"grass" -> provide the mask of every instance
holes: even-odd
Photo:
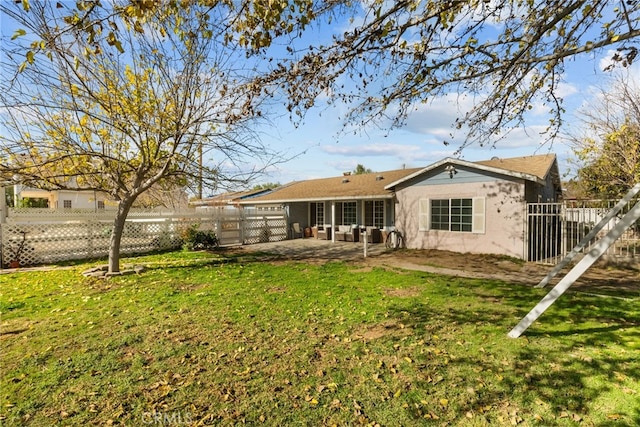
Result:
[[[469,280],[416,272],[364,269],[345,263],[314,265],[290,262],[273,265],[258,260],[227,258],[216,254],[176,252],[134,259],[151,267],[141,274],[104,281],[80,276],[87,263],[64,271],[17,273],[0,276],[1,347],[0,418],[1,425],[234,425],[243,423],[273,425],[494,425],[623,426],[640,425],[640,306],[636,295],[623,299],[568,292],[519,339],[508,339],[506,334],[546,292],[496,281]]]

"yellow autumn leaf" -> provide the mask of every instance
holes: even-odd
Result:
[[[439,401],[439,402],[443,407],[447,407],[449,402],[448,399],[442,398]]]
[[[26,31],[23,29],[19,29],[15,31],[11,38],[11,40],[14,40],[19,37],[22,36],[26,35]]]

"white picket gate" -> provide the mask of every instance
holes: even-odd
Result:
[[[107,256],[115,212],[111,210],[86,210],[10,209],[6,222],[0,225],[0,268],[6,268],[15,259],[22,266],[53,263],[69,260],[103,257]],[[121,243],[121,254],[142,253],[177,248],[183,244],[181,234],[187,227],[197,224],[200,230],[211,230],[215,232],[222,246],[284,240],[288,238],[288,228],[286,212],[282,210],[265,212],[256,211],[250,212],[237,209],[213,209],[182,212],[172,212],[153,210],[132,210],[128,215]]]

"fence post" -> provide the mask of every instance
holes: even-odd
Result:
[[[6,191],[4,186],[0,185],[0,224],[2,224],[6,222],[7,211],[6,196]]]
[[[238,226],[239,224],[239,236],[240,244],[244,246],[245,240],[245,214],[243,206],[239,211]]]

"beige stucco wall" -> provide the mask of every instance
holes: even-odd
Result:
[[[524,243],[525,237],[524,210],[525,188],[524,181],[492,180],[491,181],[441,185],[415,185],[396,189],[397,202],[396,207],[396,228],[404,234],[408,248],[419,249],[432,249],[447,250],[464,253],[482,253],[501,254],[519,258],[525,258]],[[419,206],[419,199],[456,198],[470,198],[485,196],[485,232],[481,234],[465,232],[453,232],[436,230],[420,231],[418,226]]]

